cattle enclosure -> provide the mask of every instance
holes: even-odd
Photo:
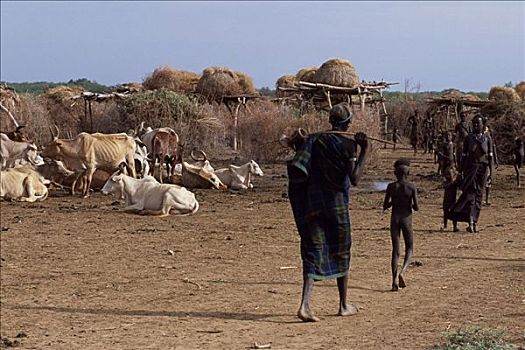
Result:
[[[362,185],[351,193],[351,214],[353,229],[353,254],[348,299],[360,308],[358,315],[346,318],[337,317],[337,289],[334,281],[316,283],[312,305],[322,320],[319,324],[303,324],[295,316],[300,299],[301,275],[299,240],[285,193],[287,181],[283,164],[260,164],[266,176],[254,179],[254,190],[242,194],[210,190],[195,190],[202,209],[194,216],[158,218],[121,213],[122,201],[96,193],[86,200],[56,192],[45,202],[29,204],[1,202],[0,238],[1,250],[1,337],[19,341],[21,348],[45,349],[185,349],[208,348],[243,349],[259,344],[272,343],[272,349],[324,348],[329,349],[424,349],[440,343],[442,331],[470,324],[505,330],[511,342],[524,346],[523,329],[525,313],[523,217],[525,192],[515,189],[511,166],[501,166],[496,172],[491,207],[482,208],[479,234],[467,234],[463,225],[460,233],[440,232],[442,192],[432,174],[435,168],[430,156],[420,155],[414,158],[409,150],[381,150],[379,161],[366,169]],[[392,181],[392,162],[400,156],[412,157],[411,178],[419,188],[421,211],[414,215],[415,255],[407,276],[408,287],[400,293],[390,293],[390,261],[389,214],[382,214],[381,207],[384,193],[372,190],[372,181]]]

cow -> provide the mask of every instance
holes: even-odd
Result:
[[[131,176],[135,177],[134,155],[136,148],[136,144],[133,138],[124,133],[116,134],[105,134],[97,133],[93,134],[81,133],[72,139],[58,139],[58,131],[56,137],[52,132],[53,140],[43,149],[42,156],[64,161],[67,167],[79,173],[85,168],[82,174],[83,186],[83,193],[84,197],[88,197],[93,175],[97,169],[101,169],[112,172],[118,169],[121,163],[125,162],[130,170]],[[75,182],[71,188],[74,192]],[[70,164],[75,165],[70,168]]]
[[[147,146],[137,137],[134,137],[136,144],[136,150],[134,154],[135,168],[138,177],[143,177],[149,174],[150,170]]]
[[[158,183],[154,177],[150,176],[146,176],[141,179],[136,179],[126,175],[116,172],[108,180],[102,189],[102,194],[117,193],[123,193],[126,200],[127,207],[123,211],[132,212],[136,212],[142,215],[157,215],[161,217],[167,216],[171,213],[181,215],[188,215],[196,213],[199,208],[199,204],[194,194],[185,188],[175,185]]]
[[[176,167],[176,173],[170,176],[169,178],[172,183],[179,184],[189,188],[212,188],[221,189],[226,187],[214,173],[214,169],[206,158],[206,154],[202,151],[198,151],[202,154],[202,158],[196,158],[192,150],[191,156],[196,163],[191,164],[182,160],[182,162],[179,169],[179,163]]]
[[[233,190],[245,190],[249,188],[253,188],[253,184],[251,182],[251,175],[263,176],[264,175],[258,164],[253,160],[251,161],[241,166],[230,165],[229,167],[215,170],[215,174],[221,181],[225,185],[229,188]]]
[[[27,141],[20,142],[9,139],[7,135],[3,133],[0,133],[0,170],[10,167],[14,167],[17,161],[28,162],[34,165],[43,164],[43,159],[38,154],[37,148],[35,144]]]
[[[161,183],[163,182],[163,164],[167,163],[167,173],[168,177],[172,175],[176,164],[181,162],[182,154],[182,148],[179,142],[179,138],[173,129],[167,127],[150,130],[143,135],[141,137],[142,142],[146,145],[148,152],[151,156],[153,164],[151,168],[153,175],[155,174],[155,170],[158,163],[158,178]]]
[[[45,184],[49,184],[49,180],[45,180],[39,173],[32,169],[27,167],[21,167],[17,168],[10,168],[4,171],[0,171],[0,197],[2,198],[30,202],[41,201],[47,198],[48,194],[48,190]]]

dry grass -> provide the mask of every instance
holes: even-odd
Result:
[[[314,82],[315,75],[318,69],[317,67],[309,67],[301,69],[296,73],[295,78],[297,81]]]
[[[224,96],[247,95],[258,95],[257,90],[251,78],[247,75],[241,72],[236,72],[227,68],[219,67],[210,67],[205,69],[196,87],[196,92],[204,96],[208,99],[214,101],[220,101]]]
[[[519,83],[514,88],[516,92],[520,97],[523,100],[525,100],[525,81],[523,81]]]

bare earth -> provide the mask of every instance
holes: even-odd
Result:
[[[501,166],[496,175],[491,206],[482,209],[478,234],[468,234],[463,223],[460,232],[440,231],[442,194],[438,182],[429,176],[436,168],[430,157],[418,155],[412,162],[411,177],[420,191],[420,211],[414,215],[415,239],[414,262],[406,275],[407,287],[398,293],[390,292],[390,258],[389,213],[383,214],[381,208],[384,192],[371,191],[369,183],[351,193],[351,214],[353,226],[353,257],[350,275],[349,300],[359,308],[358,315],[339,318],[336,281],[316,282],[312,308],[321,319],[320,323],[302,323],[297,317],[302,281],[299,242],[286,194],[285,169],[284,165],[262,165],[266,177],[255,179],[255,190],[244,194],[205,190],[195,191],[202,208],[193,216],[160,218],[139,216],[120,212],[124,204],[95,192],[88,200],[57,192],[44,202],[34,204],[1,202],[1,336],[3,345],[15,340],[22,349],[244,349],[271,343],[271,349],[427,349],[443,341],[442,332],[470,324],[505,330],[511,342],[524,345],[525,305],[525,189],[516,190],[511,166]],[[385,150],[378,166],[367,168],[364,183],[379,179],[392,181],[392,163],[400,156],[412,157],[411,152]]]

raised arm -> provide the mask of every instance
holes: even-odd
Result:
[[[369,151],[369,147],[367,138],[366,134],[361,132],[357,132],[354,137],[356,144],[360,146],[359,157],[358,155],[357,161],[352,165],[351,163],[349,176],[351,182],[353,186],[357,186],[361,178]]]

